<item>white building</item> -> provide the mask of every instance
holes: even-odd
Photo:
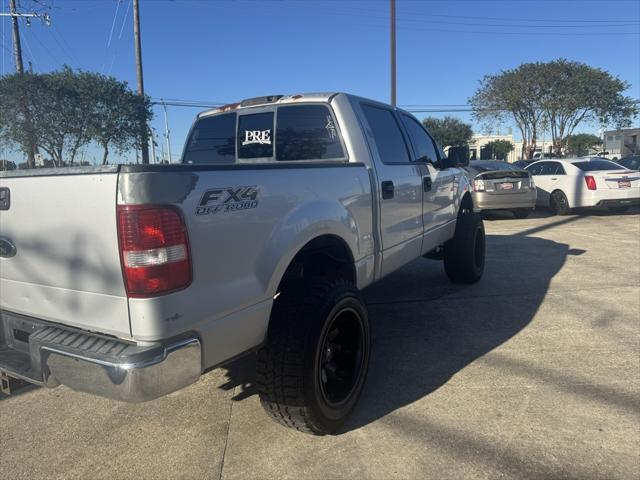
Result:
[[[512,163],[523,158],[524,154],[523,141],[515,141],[512,134],[500,135],[490,135],[474,134],[469,144],[470,160],[491,159],[492,152],[486,148],[487,144],[496,140],[505,140],[511,142],[514,146],[514,150],[511,151],[506,158],[507,162]],[[539,139],[537,142],[536,152],[553,153],[553,144],[551,140]]]

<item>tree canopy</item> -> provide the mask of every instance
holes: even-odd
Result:
[[[447,116],[443,118],[427,117],[421,122],[434,138],[439,145],[443,148],[447,146],[466,146],[472,137],[473,133],[471,125],[453,117]]]
[[[73,70],[66,67],[59,71],[42,74],[14,74],[0,77],[0,140],[17,146],[27,153],[32,141],[49,156],[55,166],[74,164],[78,150],[93,141],[103,149],[103,163],[107,162],[110,147],[121,153],[140,146],[140,123],[147,122],[153,117],[149,97],[140,97],[128,88],[127,83],[100,74]],[[25,121],[28,116],[30,123]]]
[[[501,160],[505,160],[510,152],[514,150],[514,144],[507,140],[499,140],[501,139],[488,142],[485,147],[490,149],[494,158]]]
[[[569,155],[576,156],[584,156],[596,153],[594,150],[598,150],[593,147],[602,146],[602,139],[595,135],[582,133],[578,134],[570,135],[564,138],[563,142],[566,146],[566,150]]]
[[[563,139],[571,134],[582,121],[596,121],[603,125],[614,125],[619,128],[629,124],[638,111],[633,99],[623,95],[629,84],[605,71],[582,63],[560,59],[550,62],[525,63],[514,69],[502,71],[498,74],[485,76],[480,82],[480,86],[469,101],[474,110],[474,118],[480,122],[493,123],[512,119],[520,131],[528,158],[532,158],[540,132],[546,127],[550,129],[556,153],[560,154],[564,146]]]

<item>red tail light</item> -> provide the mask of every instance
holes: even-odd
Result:
[[[120,253],[127,292],[130,297],[149,297],[184,288],[191,282],[192,277],[189,247],[185,224],[179,211],[175,207],[165,206],[131,205],[117,207],[117,217]]]
[[[595,178],[592,176],[588,175],[584,177],[588,189],[591,190],[596,190],[597,188]]]

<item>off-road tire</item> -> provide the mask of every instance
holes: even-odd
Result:
[[[479,214],[469,211],[459,213],[457,221],[454,238],[446,242],[444,250],[444,263],[445,271],[449,279],[454,283],[471,284],[477,282],[483,275],[485,260],[485,232],[482,219]]]
[[[518,219],[523,219],[527,218],[530,215],[531,211],[530,209],[521,208],[523,209],[519,209],[513,210],[513,215]]]
[[[366,307],[357,289],[347,281],[329,278],[312,278],[283,288],[274,303],[267,338],[266,345],[258,352],[256,368],[256,386],[261,403],[268,414],[280,424],[304,432],[319,435],[339,433],[356,404],[364,384],[369,364],[371,336]],[[342,315],[349,315],[346,325],[351,323],[361,325],[361,340],[350,354],[360,350],[360,356],[354,355],[353,365],[360,365],[351,389],[342,402],[331,404],[325,391],[326,371],[322,371],[322,365],[326,365],[326,339],[338,320],[345,321]],[[350,349],[341,346],[345,352]]]
[[[556,214],[562,216],[570,215],[572,213],[572,209],[570,208],[568,200],[565,194],[561,190],[557,190],[551,193],[550,202],[550,206],[552,211]]]

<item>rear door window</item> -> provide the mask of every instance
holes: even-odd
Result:
[[[362,109],[373,134],[375,142],[381,161],[388,164],[399,163],[409,163],[411,162],[405,141],[399,126],[393,114],[390,110],[369,105],[363,104]]]
[[[195,124],[186,147],[183,160],[185,163],[200,164],[224,164],[235,163],[235,143],[236,113],[230,113],[221,115],[202,118]]]
[[[328,108],[323,105],[298,105],[279,107],[277,112],[276,151],[276,160],[282,161],[340,159],[345,157],[336,124]]]
[[[238,125],[237,145],[238,159],[244,159],[268,158],[273,157],[273,136],[274,112],[266,112],[262,113],[240,115]]]

